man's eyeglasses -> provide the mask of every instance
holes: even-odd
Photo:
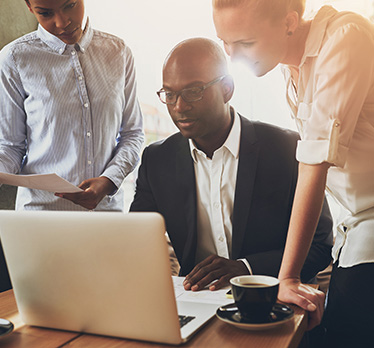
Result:
[[[205,89],[219,82],[224,79],[228,75],[224,75],[215,79],[208,83],[202,86],[193,87],[184,89],[180,91],[176,92],[165,90],[163,88],[156,92],[160,99],[162,103],[170,105],[176,104],[178,97],[181,96],[185,102],[189,103],[201,100],[203,96]]]

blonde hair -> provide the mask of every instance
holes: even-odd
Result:
[[[300,19],[303,15],[305,10],[305,4],[306,0],[212,0],[213,8],[216,9],[220,9],[230,7],[234,7],[244,5],[253,6],[253,9],[259,12],[259,14],[265,17],[272,18],[272,19],[284,17],[288,12],[292,11],[296,11],[299,15]]]

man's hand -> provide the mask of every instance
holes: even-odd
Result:
[[[295,278],[289,278],[280,281],[280,284],[278,296],[279,300],[284,302],[296,304],[309,312],[308,330],[310,330],[319,324],[321,321],[324,309],[325,294],[323,292],[301,283],[299,279]]]
[[[204,289],[209,284],[216,281],[208,287],[211,290],[217,290],[228,285],[231,278],[236,276],[249,274],[248,269],[242,261],[231,260],[214,255],[211,255],[194,267],[194,268],[186,277],[183,283],[185,290],[189,290],[196,291]]]
[[[95,178],[92,178],[84,181],[77,187],[82,188],[83,192],[73,193],[55,193],[56,196],[67,199],[78,205],[90,210],[93,210],[105,196],[114,192],[117,188],[112,181],[105,177],[99,177]]]

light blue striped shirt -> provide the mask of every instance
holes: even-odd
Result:
[[[22,37],[4,47],[0,54],[0,171],[12,173],[31,174],[56,173],[77,186],[85,179],[101,176],[109,178],[119,189],[113,196],[105,196],[95,210],[122,210],[124,201],[123,193],[120,187],[124,179],[134,168],[139,160],[139,155],[144,138],[141,113],[136,94],[136,85],[134,63],[132,53],[122,40],[114,36],[93,30],[88,23],[79,44],[67,45],[39,25],[38,30]],[[56,197],[53,193],[19,187],[16,205],[17,209],[48,210],[86,210],[70,201]]]

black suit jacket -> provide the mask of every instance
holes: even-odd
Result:
[[[246,258],[250,264],[254,273],[277,276],[280,266],[288,228],[298,171],[298,162],[294,159],[298,137],[297,133],[263,123],[250,121],[240,115],[241,125],[240,147],[233,214],[231,259]],[[164,216],[167,230],[181,267],[180,275],[187,275],[195,265],[195,257],[197,241],[197,222],[196,191],[194,167],[188,142],[179,132],[164,140],[152,144],[144,150],[138,176],[135,196],[129,211],[156,211]],[[307,281],[330,264],[331,258],[332,236],[332,221],[328,206],[325,202],[313,242],[302,272],[302,280]]]

